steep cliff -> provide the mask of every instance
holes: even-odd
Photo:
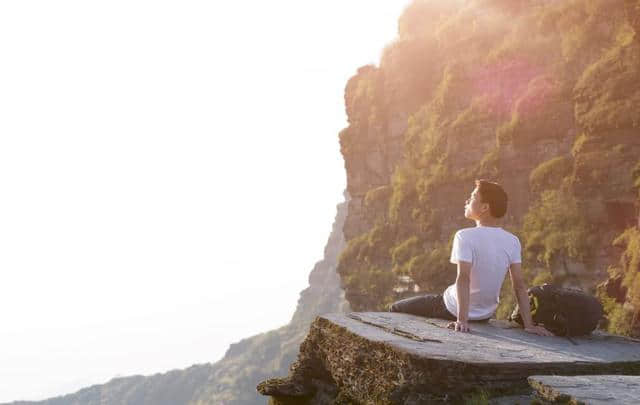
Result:
[[[317,315],[334,312],[344,312],[350,308],[344,299],[339,279],[336,273],[337,259],[345,244],[342,228],[347,214],[347,202],[338,205],[336,218],[324,252],[324,258],[315,265],[309,276],[309,287],[301,292],[297,307],[290,323],[282,328],[243,340],[230,346],[223,359],[215,364],[216,368],[197,394],[197,400],[189,402],[196,405],[231,404],[264,404],[264,399],[258,395],[255,388],[257,383],[273,373],[287,374],[289,365],[293,362],[298,354],[300,344],[304,339],[311,323]]]
[[[310,324],[317,315],[332,312],[343,312],[348,310],[336,271],[337,258],[345,243],[342,229],[347,213],[347,201],[337,205],[337,212],[330,236],[325,247],[323,259],[317,262],[309,276],[309,287],[301,292],[296,310],[289,324],[278,329],[247,338],[230,346],[223,359],[213,364],[198,364],[183,370],[175,370],[150,376],[132,376],[113,379],[107,383],[89,387],[72,394],[35,402],[15,401],[13,405],[178,405],[231,405],[264,404],[265,400],[254,390],[257,384],[269,376],[287,374],[289,366],[297,356],[300,345],[307,333]]]
[[[637,193],[633,170],[640,160],[640,44],[637,33],[640,9],[636,0],[569,0],[560,2],[540,0],[464,0],[447,2],[415,0],[400,18],[398,39],[384,49],[379,66],[363,66],[347,85],[345,99],[350,125],[340,133],[341,150],[345,160],[350,200],[344,231],[348,244],[337,265],[348,301],[355,310],[383,310],[394,300],[420,291],[439,292],[455,279],[455,267],[448,262],[452,236],[457,229],[475,225],[463,217],[464,202],[478,177],[500,182],[509,195],[509,207],[502,226],[520,237],[523,247],[523,263],[529,284],[547,280],[595,291],[596,285],[607,278],[622,256],[620,235],[637,225]],[[506,316],[513,302],[506,282],[498,317]]]

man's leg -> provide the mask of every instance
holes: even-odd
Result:
[[[457,320],[445,307],[442,294],[427,294],[401,300],[394,303],[390,306],[389,311],[394,312],[408,313],[425,317],[439,318],[449,320]]]

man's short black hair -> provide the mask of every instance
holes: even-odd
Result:
[[[481,202],[489,204],[490,212],[493,217],[500,218],[506,214],[508,197],[506,193],[502,187],[499,184],[482,179],[478,179],[474,181],[478,189],[481,200]]]

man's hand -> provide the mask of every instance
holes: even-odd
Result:
[[[447,326],[447,328],[454,329],[455,331],[464,332],[469,332],[471,331],[468,326],[468,322],[455,321],[457,322],[450,322]]]
[[[523,329],[526,331],[526,332],[542,336],[554,336],[554,334],[542,326],[534,325]]]

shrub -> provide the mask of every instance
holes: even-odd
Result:
[[[451,243],[443,243],[437,242],[424,252],[411,258],[407,266],[408,275],[420,286],[421,290],[432,293],[441,293],[449,285],[455,281],[456,273],[455,267],[449,261],[451,247]]]
[[[573,160],[567,156],[559,156],[542,163],[531,172],[529,180],[531,191],[537,194],[550,189],[558,189],[562,183],[563,178],[570,173],[573,166]]]
[[[540,200],[533,204],[525,216],[523,222],[523,235],[525,242],[525,259],[544,264],[550,270],[555,259],[563,260],[568,258],[580,262],[586,262],[589,258],[593,246],[597,246],[597,233],[593,231],[585,219],[578,201],[568,192],[563,190],[548,190],[543,192]]]
[[[412,236],[391,249],[391,255],[393,270],[397,275],[406,275],[406,264],[410,259],[416,255],[420,248],[420,241],[416,236]]]

